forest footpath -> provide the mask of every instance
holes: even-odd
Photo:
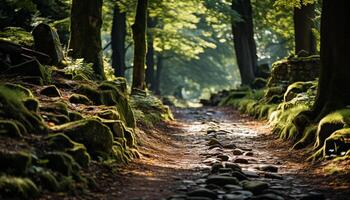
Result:
[[[304,162],[306,156],[300,151],[287,151],[292,145],[276,139],[265,121],[257,121],[247,116],[243,116],[237,111],[229,108],[205,107],[194,109],[177,109],[173,111],[177,121],[159,125],[155,130],[148,130],[145,146],[141,147],[143,158],[134,161],[113,176],[109,175],[106,179],[102,177],[98,181],[99,189],[83,198],[118,199],[190,199],[309,199],[349,199],[348,185],[340,180],[346,180],[348,177],[337,177],[337,183],[334,175],[326,176],[322,171],[322,166]]]

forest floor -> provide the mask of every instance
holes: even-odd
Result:
[[[219,162],[226,161],[239,164],[243,172],[249,179],[267,182],[269,186],[269,193],[276,194],[287,199],[350,199],[350,176],[325,175],[325,167],[321,166],[328,162],[314,164],[304,161],[308,156],[300,151],[289,150],[291,145],[278,139],[271,133],[271,129],[265,121],[258,121],[246,116],[242,116],[239,112],[228,108],[205,107],[192,109],[173,109],[176,121],[159,124],[156,128],[149,129],[141,127],[144,143],[140,150],[142,158],[133,161],[127,166],[114,170],[110,166],[103,170],[99,170],[96,180],[98,188],[90,193],[72,199],[105,199],[128,200],[155,200],[166,199],[172,195],[174,199],[180,199],[189,191],[194,190],[204,184],[213,164]],[[217,189],[218,194],[223,200],[224,192]],[[219,145],[212,142],[219,141]]]

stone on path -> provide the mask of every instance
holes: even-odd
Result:
[[[213,175],[209,176],[206,182],[208,183],[206,184],[214,184],[220,186],[224,186],[228,184],[238,185],[240,184],[237,178],[233,177],[217,175]]]

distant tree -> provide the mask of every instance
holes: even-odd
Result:
[[[316,40],[313,34],[312,30],[314,27],[315,9],[315,5],[313,4],[302,5],[299,7],[294,7],[294,16],[293,14],[295,37],[295,53],[296,55],[299,51],[304,50],[311,54],[316,54]]]
[[[118,0],[115,5],[113,13],[113,18],[111,35],[112,57],[112,68],[113,66],[115,72],[115,76],[120,77],[124,77],[126,68],[125,61],[125,46],[126,32],[127,34],[126,27],[126,12],[122,12],[120,8],[119,0]]]
[[[250,0],[232,0],[232,9],[238,12],[241,16],[242,20],[238,22],[234,21],[232,23],[233,40],[234,44],[237,61],[238,66],[240,71],[242,85],[248,85],[248,86],[252,84],[255,78],[256,74],[258,74],[257,67],[257,60],[255,40],[254,39],[253,26],[252,9]]]
[[[145,79],[147,87],[152,90],[154,91],[155,81],[155,71],[154,48],[153,39],[154,41],[154,36],[151,30],[151,28],[154,28],[156,24],[156,23],[155,19],[148,17],[148,22],[147,41],[147,45],[146,64],[147,68],[146,69],[146,75]]]
[[[70,28],[71,32],[69,44],[69,48],[71,49],[70,55],[74,58],[84,58],[85,62],[92,63],[93,65],[93,69],[95,73],[99,79],[105,79],[105,76],[103,66],[103,59],[101,43],[101,37],[102,15],[102,0],[73,0],[71,10],[71,26]]]
[[[145,88],[145,66],[146,46],[146,41],[147,19],[147,14],[148,0],[138,0],[136,13],[134,25],[133,23],[132,28],[134,43],[134,54],[133,75],[132,88],[135,89],[144,90]]]

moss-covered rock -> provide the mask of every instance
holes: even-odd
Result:
[[[90,155],[88,154],[86,149],[84,145],[82,144],[77,143],[73,141],[67,136],[59,133],[60,134],[53,134],[48,136],[47,138],[49,147],[55,150],[58,150],[63,151],[71,155],[78,164],[83,167],[87,167],[90,161]]]
[[[50,86],[45,86],[41,91],[40,89],[40,94],[43,95],[50,97],[61,97],[61,93],[56,86],[52,85],[48,85]]]
[[[317,139],[315,144],[315,148],[318,149],[322,147],[326,139],[335,131],[343,128],[348,126],[350,123],[350,109],[342,109],[344,110],[340,110],[334,111],[335,112],[329,114],[320,120],[317,131]]]
[[[92,105],[92,102],[91,101],[87,96],[79,94],[73,94],[69,97],[69,101],[70,103],[79,104]]]
[[[107,109],[109,110],[104,110],[96,114],[101,118],[111,120],[120,120],[120,115],[117,110],[113,109]]]
[[[111,131],[108,127],[97,120],[93,119],[85,119],[73,122],[57,126],[53,128],[55,132],[59,133],[63,133],[73,140],[73,141],[78,142],[84,144],[88,151],[93,157],[98,156],[98,152],[103,152],[107,154],[112,152],[113,139],[113,135]]]
[[[45,121],[53,123],[57,125],[58,125],[70,122],[70,118],[68,116],[60,114],[47,113],[43,113],[42,116]]]
[[[69,114],[68,108],[66,103],[62,102],[54,102],[56,103],[52,103],[41,105],[40,107],[40,111],[42,112],[46,112],[61,115],[68,116]]]
[[[29,132],[34,133],[43,133],[47,131],[47,127],[45,126],[41,117],[37,113],[30,110],[24,105],[23,99],[28,97],[28,94],[23,94],[28,90],[23,90],[19,91],[17,86],[17,89],[9,88],[8,85],[4,86],[5,85],[0,85],[0,117],[4,119],[8,119],[15,120],[21,123]]]
[[[59,183],[55,176],[50,171],[46,170],[41,170],[35,173],[35,174],[38,180],[34,182],[38,185],[39,185],[43,188],[47,189],[54,192],[59,190]]]
[[[14,66],[11,66],[6,72],[6,74],[13,76],[23,76],[38,77],[40,78],[46,83],[50,82],[50,77],[48,71],[50,69],[45,68],[38,60],[34,59],[19,64]]]
[[[47,162],[43,162],[45,167],[61,173],[66,176],[77,176],[79,173],[79,166],[75,161],[69,154],[62,152],[48,152],[47,154],[46,152],[42,159]]]
[[[69,115],[68,116],[71,122],[72,121],[73,123],[73,121],[77,121],[83,119],[83,115],[78,112],[69,112]]]
[[[315,82],[309,81],[307,82],[296,82],[288,86],[288,87],[284,95],[284,101],[287,102],[291,100],[297,96],[297,94],[305,92],[311,87],[314,86]]]
[[[17,152],[2,150],[0,150],[0,173],[3,172],[8,173],[6,174],[22,175],[27,173],[28,169],[31,165],[32,159],[32,157],[30,153],[22,152]]]
[[[136,124],[133,111],[132,110],[128,100],[126,96],[123,92],[119,90],[118,85],[110,82],[104,82],[100,84],[98,88],[101,90],[101,95],[102,101],[104,105],[114,105],[117,107],[118,111],[120,114],[121,120],[125,121],[125,122],[128,127],[135,128]]]
[[[31,199],[37,197],[39,194],[39,190],[37,187],[30,179],[26,178],[22,178],[5,176],[1,176],[0,179],[0,198],[3,199],[1,198],[8,199],[6,198],[15,199]]]
[[[15,122],[8,120],[0,120],[0,136],[2,136],[14,138],[18,138],[22,137],[22,135],[21,130],[20,130]]]
[[[26,108],[30,111],[37,113],[39,110],[39,101],[37,99],[33,98],[27,98],[23,100],[23,103]]]
[[[332,133],[332,135],[326,139],[324,147],[323,146],[325,155],[339,155],[344,156],[349,151],[350,147],[350,128],[343,128]]]

